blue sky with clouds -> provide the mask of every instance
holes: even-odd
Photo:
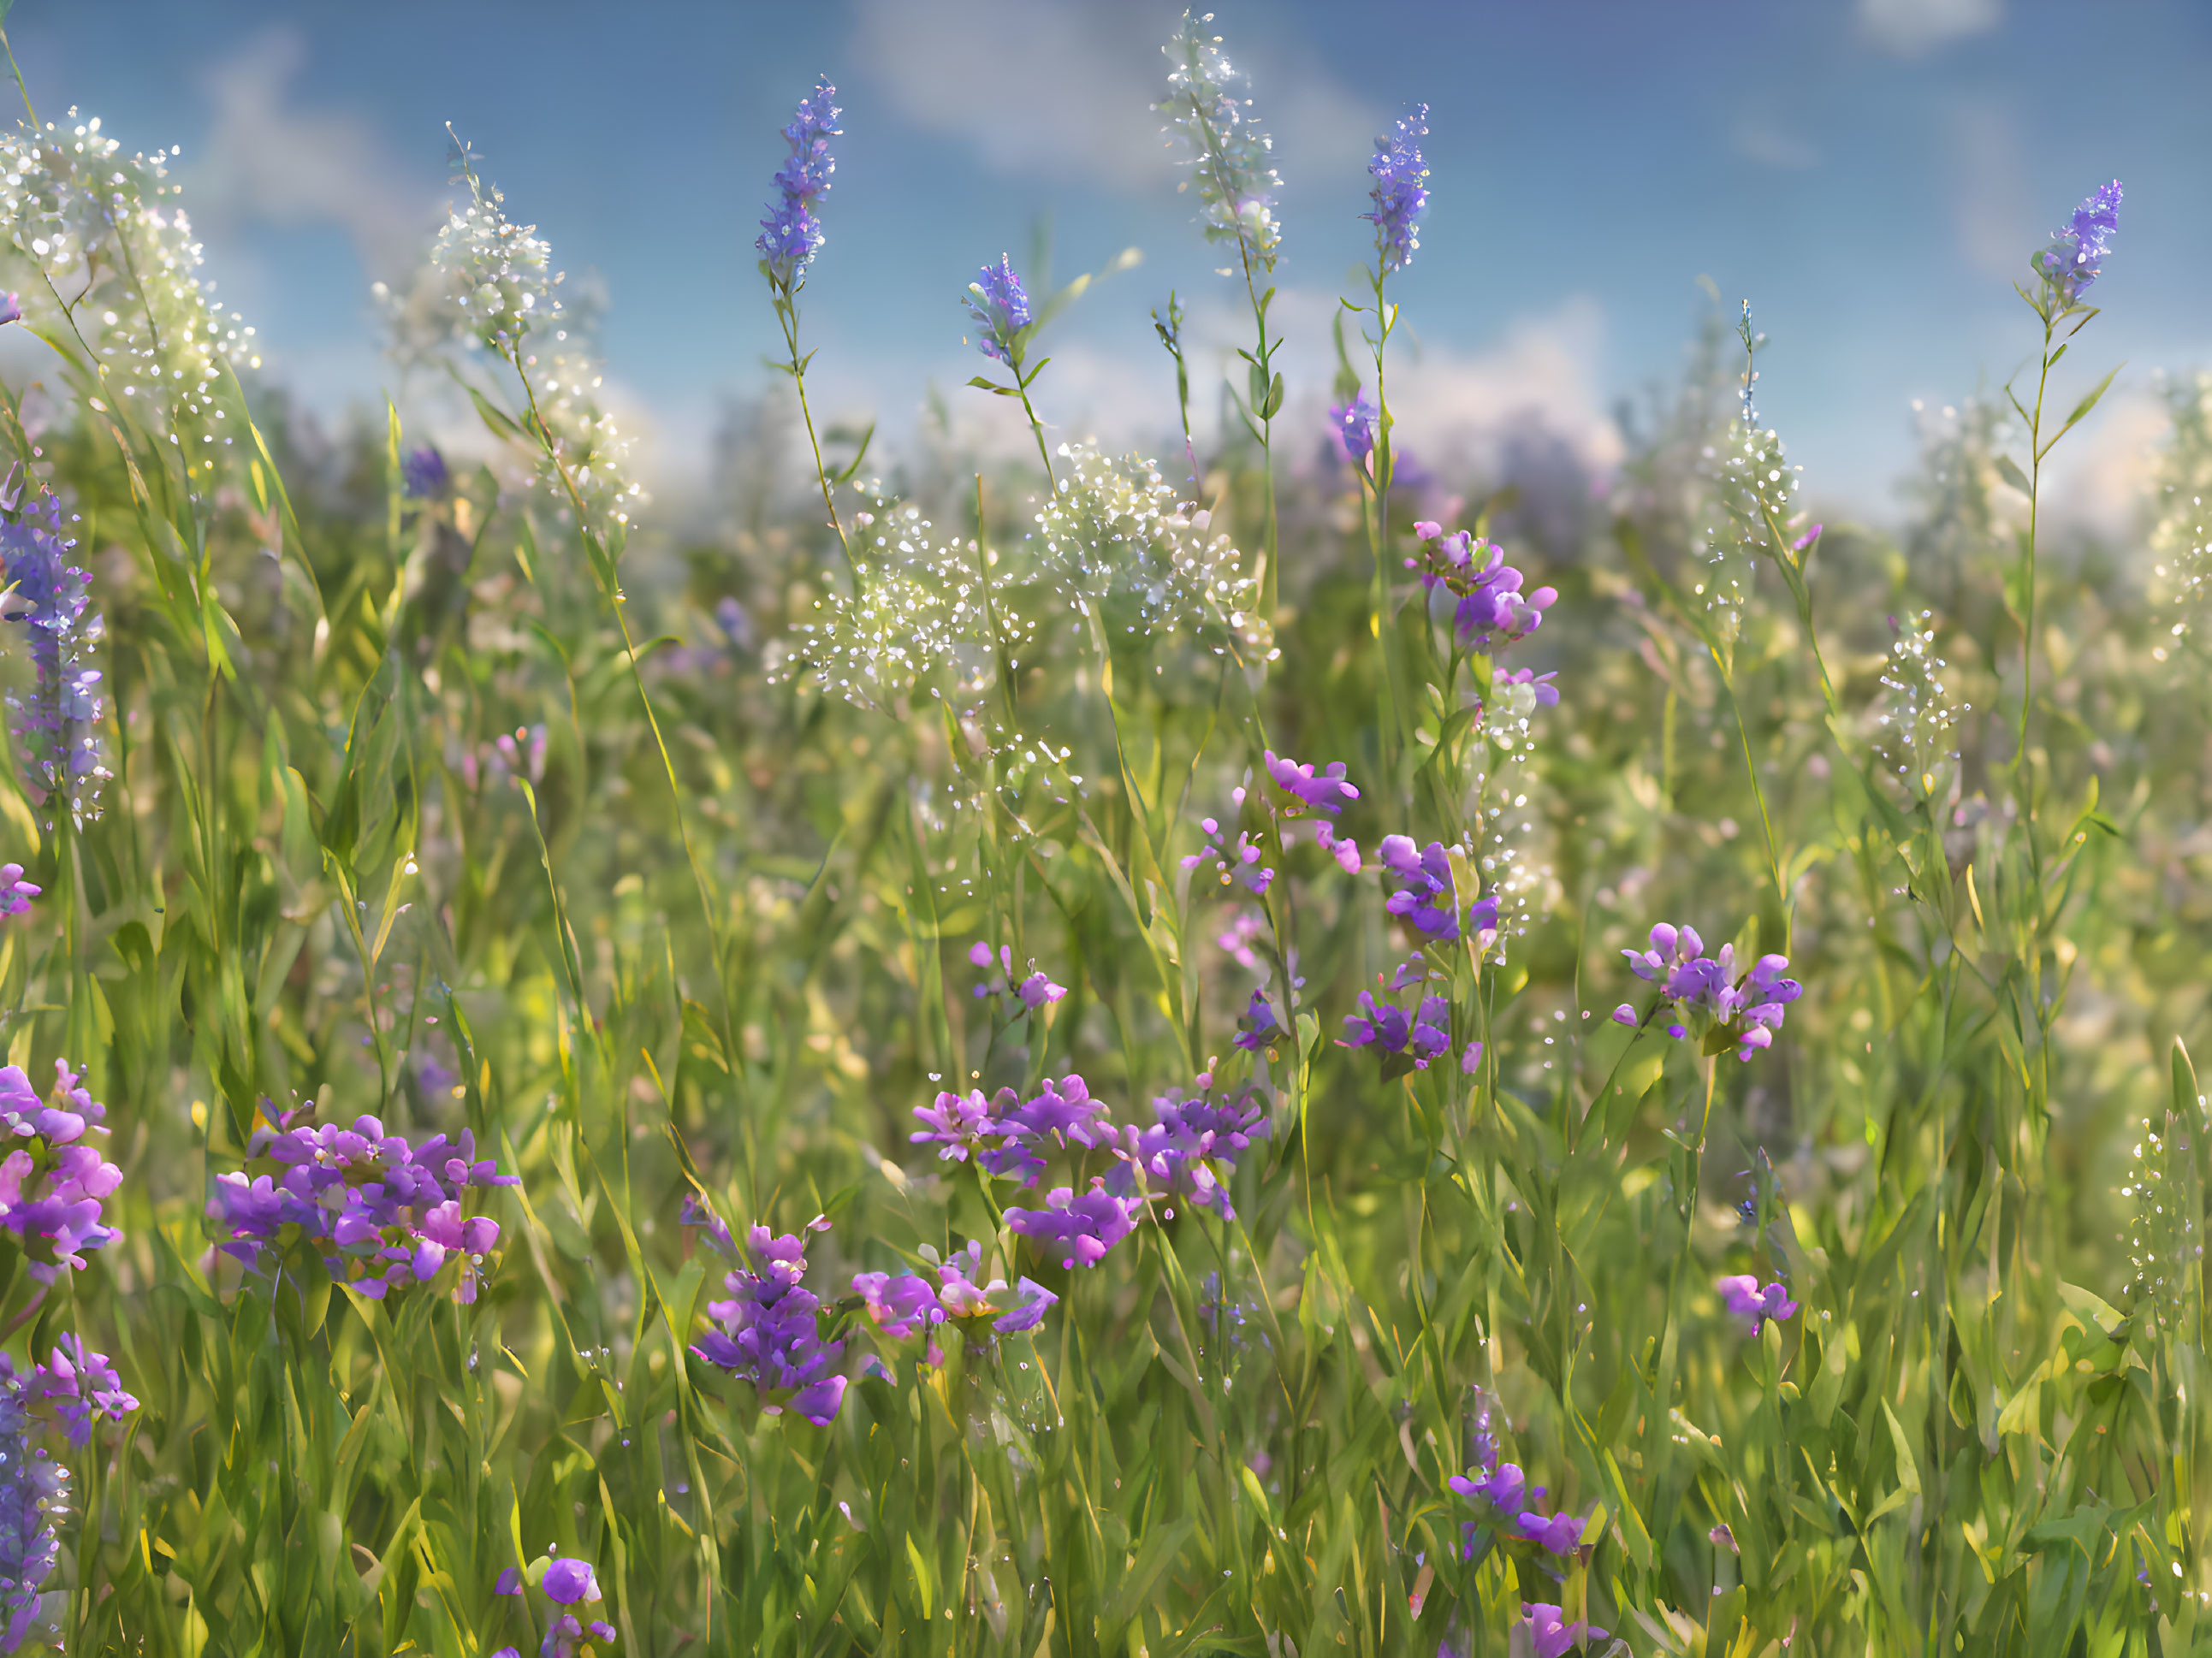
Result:
[[[2026,0],[1406,0],[1388,8],[1297,0],[1216,0],[1217,21],[1276,140],[1286,234],[1281,306],[1304,409],[1326,388],[1331,307],[1366,248],[1364,165],[1374,133],[1415,99],[1431,104],[1432,210],[1419,257],[1399,289],[1419,354],[1398,400],[1411,437],[1479,459],[1498,433],[1539,418],[1599,462],[1613,451],[1613,402],[1679,365],[1709,276],[1730,306],[1747,297],[1772,341],[1761,398],[1813,482],[1877,504],[1911,454],[1910,399],[1939,403],[2008,375],[2032,346],[2009,281],[2078,197],[2118,175],[2129,196],[2087,356],[2129,360],[2114,411],[2084,447],[2090,493],[2136,466],[2149,437],[2148,371],[2212,362],[2211,8],[2200,0],[2113,0],[2095,9]],[[817,0],[809,6],[642,0],[620,10],[562,0],[387,0],[374,8],[239,0],[157,7],[138,0],[21,0],[9,28],[42,116],[76,102],[132,149],[182,142],[194,216],[225,296],[261,325],[272,367],[325,410],[379,392],[368,283],[406,270],[447,197],[443,124],[451,119],[565,264],[604,283],[610,377],[637,406],[672,477],[697,465],[723,398],[755,390],[775,332],[750,246],[790,105],[821,71],[837,82],[847,127],[805,318],[826,400],[902,430],[927,394],[972,373],[956,301],[979,264],[1049,226],[1061,276],[1139,247],[1145,263],[1094,290],[1059,328],[1047,409],[1070,432],[1149,440],[1171,419],[1171,383],[1146,315],[1173,285],[1195,309],[1197,334],[1224,349],[1237,322],[1149,110],[1176,8],[1144,0]],[[965,392],[959,418],[988,424],[992,400]]]

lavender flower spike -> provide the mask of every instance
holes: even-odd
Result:
[[[34,1446],[25,1385],[0,1355],[0,1650],[13,1652],[23,1643],[37,1614],[40,1594],[58,1558],[59,1548],[54,1521],[66,1513],[68,1470],[56,1463],[42,1447]]]
[[[102,675],[88,659],[103,629],[99,615],[87,616],[88,597],[87,572],[68,562],[76,543],[63,537],[60,506],[43,488],[22,506],[23,483],[13,475],[0,489],[0,556],[8,591],[0,601],[0,615],[28,629],[36,683],[27,695],[9,694],[15,729],[33,775],[25,780],[28,791],[52,812],[57,798],[64,803],[77,828],[99,815],[99,788],[110,774],[101,761]]]
[[[2100,276],[2102,259],[2117,229],[2117,219],[2124,192],[2120,181],[2115,180],[2097,189],[2075,210],[2066,228],[2055,234],[2051,246],[2035,257],[2035,266],[2046,285],[2064,306],[2070,307]]]
[[[1411,116],[1397,122],[1395,134],[1380,137],[1369,170],[1374,181],[1370,193],[1375,207],[1361,216],[1374,224],[1380,269],[1384,275],[1404,269],[1419,246],[1418,225],[1425,210],[1429,193],[1423,181],[1429,174],[1418,143],[1427,135],[1428,105],[1421,103]]]
[[[1332,406],[1329,411],[1329,436],[1340,454],[1363,475],[1366,472],[1368,461],[1376,446],[1380,410],[1373,399],[1363,389],[1350,403]]]
[[[842,132],[836,124],[841,112],[832,100],[836,88],[823,78],[811,96],[800,101],[793,120],[782,130],[791,153],[775,177],[779,196],[769,203],[757,243],[771,283],[786,291],[795,288],[826,237],[811,204],[829,188],[835,165],[826,140]]]
[[[1021,343],[1019,335],[1032,321],[1030,306],[1018,276],[1012,270],[1009,258],[1003,254],[998,267],[982,266],[978,281],[970,284],[965,304],[980,332],[979,348],[986,356],[1012,366]]]

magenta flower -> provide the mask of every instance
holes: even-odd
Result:
[[[1789,1005],[1802,994],[1802,985],[1783,976],[1788,958],[1772,954],[1763,956],[1740,978],[1735,973],[1733,945],[1723,945],[1717,957],[1704,957],[1702,939],[1694,928],[1661,923],[1651,929],[1649,950],[1622,951],[1633,974],[1660,987],[1662,1003],[1680,1016],[1666,1028],[1679,1041],[1690,1034],[1693,1026],[1704,1033],[1711,1053],[1734,1043],[1740,1061],[1770,1045]]]
[[[1137,1191],[1145,1196],[1183,1197],[1200,1208],[1211,1208],[1224,1221],[1234,1218],[1224,1181],[1253,1139],[1269,1134],[1265,1109],[1256,1091],[1249,1087],[1233,1097],[1217,1100],[1210,1090],[1192,1099],[1177,1090],[1152,1101],[1156,1121],[1150,1127],[1123,1127],[1113,1150],[1118,1163],[1107,1182],[1117,1194]],[[1210,1078],[1200,1078],[1200,1083],[1210,1090]]]
[[[1281,1038],[1284,1033],[1265,994],[1255,988],[1245,1012],[1237,1021],[1239,1034],[1232,1039],[1234,1046],[1243,1051],[1258,1053]]]
[[[1209,817],[1200,819],[1200,828],[1207,838],[1207,845],[1198,853],[1184,856],[1180,862],[1184,870],[1197,871],[1211,859],[1215,866],[1218,884],[1224,888],[1240,884],[1255,896],[1265,895],[1275,872],[1261,864],[1262,850],[1249,833],[1240,833],[1233,847],[1226,841],[1224,830],[1218,819]],[[1237,792],[1241,803],[1243,790]]]
[[[1796,1314],[1799,1304],[1789,1297],[1785,1285],[1777,1281],[1762,1287],[1753,1275],[1746,1274],[1722,1277],[1715,1284],[1730,1315],[1745,1321],[1749,1334],[1757,1338],[1767,1319],[1783,1322]]]
[[[1477,899],[1462,912],[1455,907],[1455,890],[1448,849],[1438,841],[1418,849],[1408,836],[1394,834],[1384,837],[1377,849],[1388,878],[1398,884],[1386,900],[1385,909],[1406,921],[1422,939],[1449,943],[1460,938],[1463,922],[1476,934],[1478,947],[1486,950],[1498,930],[1496,897]]]
[[[556,1558],[547,1568],[539,1585],[546,1594],[557,1603],[567,1606],[602,1599],[593,1568],[589,1563],[569,1558]]]
[[[1331,856],[1346,873],[1357,875],[1361,872],[1363,865],[1360,850],[1356,841],[1337,835],[1330,823],[1324,822],[1316,826],[1316,840],[1322,851]]]
[[[52,1284],[63,1268],[83,1269],[82,1251],[101,1248],[122,1235],[104,1224],[104,1200],[121,1182],[121,1171],[84,1140],[88,1133],[105,1136],[104,1109],[82,1086],[80,1076],[58,1060],[54,1087],[42,1101],[20,1066],[0,1067],[0,1142],[11,1147],[0,1160],[0,1225],[15,1234],[27,1254],[26,1269],[40,1283]]]
[[[1546,586],[1523,594],[1523,574],[1504,562],[1504,551],[1493,544],[1475,541],[1469,531],[1446,535],[1439,524],[1424,519],[1413,525],[1421,556],[1407,564],[1420,570],[1432,613],[1440,621],[1448,616],[1462,647],[1491,654],[1535,631],[1557,595],[1556,590]],[[1556,703],[1556,690],[1547,700],[1540,689],[1539,700]],[[1531,683],[1526,676],[1505,683]]]
[[[974,987],[973,994],[979,1000],[992,995],[1012,996],[1024,1011],[1031,1012],[1066,997],[1066,988],[1051,981],[1047,975],[1036,969],[1034,958],[1027,965],[1032,969],[1026,978],[1016,980],[1011,948],[1001,945],[995,958],[999,971],[992,974],[994,957],[988,946],[979,940],[969,951],[969,961],[991,975]]]
[[[21,865],[11,862],[0,865],[0,914],[15,915],[26,913],[29,909],[30,900],[40,895],[42,889],[22,879],[24,870]]]
[[[1334,762],[1317,776],[1313,763],[1301,764],[1268,751],[1264,753],[1265,764],[1276,786],[1299,803],[1288,815],[1297,816],[1301,808],[1334,817],[1340,813],[1343,805],[1359,799],[1359,789],[1346,780],[1346,763]]]
[[[57,1412],[70,1442],[81,1448],[88,1443],[95,1420],[116,1421],[138,1407],[139,1401],[123,1388],[118,1372],[106,1355],[88,1350],[74,1333],[62,1335],[49,1360],[40,1361],[25,1383],[31,1397],[58,1401]]]
[[[1054,1187],[1047,1194],[1045,1208],[1036,1210],[1011,1206],[1004,1212],[1009,1230],[1032,1239],[1060,1256],[1062,1267],[1094,1266],[1113,1247],[1133,1232],[1142,1206],[1140,1199],[1118,1197],[1108,1192],[1103,1177],[1094,1177],[1090,1189],[1079,1196],[1071,1187]]]
[[[1516,1518],[1519,1533],[1553,1554],[1572,1554],[1579,1548],[1585,1521],[1570,1513],[1547,1516],[1537,1512],[1522,1511]]]

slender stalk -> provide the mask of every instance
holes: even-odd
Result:
[[[794,383],[817,481],[830,525],[838,539],[857,591],[860,573],[847,532],[834,503],[833,487],[828,476],[805,386],[805,370],[811,357],[802,357],[799,350],[796,291],[777,288],[775,305],[787,349],[788,361],[785,366]]]

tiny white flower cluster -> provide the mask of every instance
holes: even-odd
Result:
[[[1971,705],[1956,701],[1948,660],[1938,655],[1934,612],[1925,610],[1899,624],[1880,681],[1886,693],[1877,720],[1875,745],[1886,767],[1911,796],[1941,804],[1948,795],[1959,757],[1955,727]]]
[[[824,689],[864,706],[894,707],[939,672],[951,670],[951,683],[929,685],[930,695],[966,695],[988,687],[1000,654],[1014,672],[1043,625],[1075,620],[1104,637],[1186,633],[1212,654],[1250,663],[1276,656],[1270,626],[1252,611],[1256,586],[1227,536],[1207,536],[1207,514],[1187,512],[1152,463],[1138,458],[1110,460],[1091,446],[1062,446],[1072,468],[1037,517],[1037,531],[1014,550],[984,550],[974,537],[939,541],[917,507],[880,501],[854,518],[858,592],[820,600],[816,622],[801,625],[779,677],[805,668]]]
[[[1733,641],[1741,632],[1744,610],[1750,599],[1758,556],[1771,540],[1767,517],[1776,525],[1792,528],[1793,499],[1802,488],[1800,468],[1785,462],[1784,443],[1774,428],[1759,427],[1754,419],[1734,421],[1719,446],[1705,446],[1705,476],[1713,493],[1711,503],[1728,521],[1705,526],[1705,540],[1698,545],[1711,568],[1695,587],[1713,621],[1715,631],[1724,641]],[[1790,550],[1778,547],[1771,550],[1786,556]]]
[[[27,321],[70,355],[85,351],[86,398],[96,414],[121,414],[178,452],[190,490],[204,493],[235,452],[235,438],[216,392],[223,370],[260,367],[252,329],[214,303],[214,285],[196,275],[204,257],[167,172],[177,149],[124,155],[119,142],[103,134],[98,117],[79,121],[73,107],[65,122],[0,134],[0,224],[12,265],[33,267],[19,299]]]
[[[2163,1328],[2187,1332],[2203,1261],[2203,1191],[2197,1159],[2197,1144],[2205,1130],[2203,1096],[2191,1108],[2185,1095],[2172,1108],[2146,1121],[2130,1154],[2130,1165],[2119,1194],[2130,1201],[2130,1225],[2126,1240],[2135,1291]]]
[[[586,348],[586,319],[559,295],[566,273],[553,270],[551,248],[532,226],[515,224],[507,216],[501,191],[478,177],[464,147],[455,151],[469,200],[448,210],[420,276],[403,295],[379,282],[373,292],[388,317],[394,355],[403,361],[451,361],[453,349],[489,351],[514,367],[526,388],[525,430],[530,439],[544,438],[532,462],[540,482],[563,508],[582,508],[584,529],[607,539],[624,534],[647,500],[629,469],[629,441],[599,400],[604,378],[601,365]]]
[[[1201,31],[1213,21],[1212,13],[1194,19],[1187,11],[1176,34],[1163,49],[1170,62],[1168,97],[1153,107],[1168,117],[1170,147],[1180,142],[1194,170],[1203,210],[1200,217],[1208,240],[1238,240],[1251,257],[1272,271],[1282,234],[1273,210],[1273,192],[1280,188],[1280,179],[1268,160],[1273,140],[1251,125],[1249,100],[1240,100],[1227,89],[1239,77],[1221,52],[1221,39]]]

